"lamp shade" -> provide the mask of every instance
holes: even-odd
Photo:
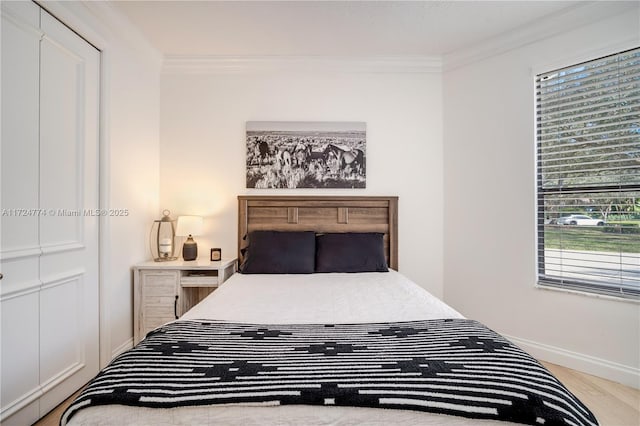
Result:
[[[176,236],[202,235],[203,229],[203,218],[200,216],[179,216],[177,221]]]

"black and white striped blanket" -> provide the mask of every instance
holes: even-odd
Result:
[[[62,425],[83,407],[112,404],[166,408],[195,405],[226,404],[265,405],[306,404],[409,409],[469,417],[494,419],[536,425],[598,425],[594,415],[536,360],[501,336],[476,321],[461,319],[445,319],[410,322],[338,325],[256,325],[209,321],[178,321],[155,330],[133,349],[119,356],[92,381],[63,415]]]

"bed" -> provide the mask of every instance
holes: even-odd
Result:
[[[63,415],[61,425],[105,424],[342,425],[368,424],[477,425],[535,424],[598,425],[592,413],[538,362],[503,337],[478,322],[467,319],[398,272],[397,197],[240,196],[239,200],[238,253],[243,270],[180,318],[151,332],[142,342],[113,361],[84,390]]]

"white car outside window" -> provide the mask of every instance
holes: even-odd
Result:
[[[567,225],[592,226],[604,226],[605,222],[601,219],[595,219],[585,215],[570,215],[568,216],[560,217],[557,221],[558,224]]]

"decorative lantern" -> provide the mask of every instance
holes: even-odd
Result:
[[[150,246],[153,260],[158,262],[163,261],[170,261],[178,259],[174,256],[175,250],[175,221],[171,219],[169,210],[164,210],[162,219],[155,220],[150,232]]]

